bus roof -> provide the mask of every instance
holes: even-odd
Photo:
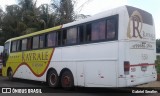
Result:
[[[7,42],[11,40],[12,42],[12,40],[16,40],[29,37],[32,36],[33,36],[45,33],[50,32],[56,30],[61,29],[62,25],[58,26],[50,28],[43,30],[32,33],[21,36],[13,38],[10,39],[5,42]]]
[[[90,21],[91,21],[104,18],[108,16],[110,16],[114,15],[119,14],[121,10],[126,10],[130,16],[130,12],[132,12],[132,10],[136,10],[135,9],[140,11],[144,11],[144,10],[134,7],[126,5],[122,6],[116,8],[101,12],[92,16],[93,17],[90,17],[80,20],[72,22],[65,24],[64,24],[62,28],[64,28],[76,25],[86,23]],[[151,15],[151,14],[146,11],[142,13],[148,13],[143,15],[148,15],[146,16]],[[146,19],[145,21],[147,21]],[[150,20],[149,22],[151,22]]]

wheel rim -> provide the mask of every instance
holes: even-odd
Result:
[[[63,81],[64,87],[69,87],[70,83],[70,77],[68,76],[64,76]]]
[[[55,74],[51,74],[50,77],[50,81],[51,85],[55,85],[57,78]]]

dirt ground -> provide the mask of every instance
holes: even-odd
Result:
[[[153,82],[152,82],[145,84],[137,86],[138,87],[160,87],[160,81],[155,81]]]

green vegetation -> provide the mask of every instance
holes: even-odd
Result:
[[[157,56],[156,65],[157,73],[160,74],[160,56]]]
[[[74,21],[79,14],[75,12],[74,11],[74,7],[76,4],[76,0],[51,0],[51,4],[43,4],[37,7],[36,4],[37,4],[37,0],[17,0],[17,4],[6,6],[6,10],[4,12],[0,6],[0,45],[4,45],[4,42],[9,39],[15,37],[30,33],[48,28],[50,28],[59,25]]]
[[[158,65],[156,65],[157,73],[160,74],[160,56],[157,56],[156,64]],[[160,53],[160,39],[157,39],[156,42],[156,52],[159,53]]]
[[[156,42],[156,52],[159,53],[160,53],[160,39],[157,39]]]
[[[37,0],[17,0],[17,4],[7,6],[5,13],[0,7],[0,29],[2,30],[0,38],[0,45],[3,45],[4,43],[7,39],[19,36],[30,33],[48,28],[53,27],[60,24],[65,23],[71,22],[74,20],[72,19],[67,19],[69,18],[73,18],[72,13],[73,15],[73,5],[72,0],[52,0],[52,1],[51,5],[46,4],[42,4],[42,5],[37,7],[36,4],[37,4]],[[66,20],[62,22],[61,19],[61,18],[65,18],[63,17],[67,16]],[[56,8],[52,5],[57,5],[57,8]],[[70,9],[69,12],[66,10],[64,9]],[[57,9],[60,9],[64,11],[60,11]]]

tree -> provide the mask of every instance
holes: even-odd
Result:
[[[39,18],[38,18],[41,23],[41,27],[45,29],[48,28],[52,27],[56,25],[57,25],[56,20],[56,14],[54,14],[54,11],[53,13],[51,7],[47,4],[42,4],[42,5],[38,7],[39,11]]]
[[[4,13],[2,9],[1,8],[0,6],[0,44],[1,46],[3,42],[1,41],[3,40],[2,33],[2,23],[4,15]]]
[[[22,15],[22,20],[26,25],[27,27],[25,31],[23,32],[26,34],[34,32],[45,29],[51,27],[53,27],[54,23],[55,23],[54,20],[55,17],[51,14],[50,14],[51,12],[50,11],[51,9],[49,5],[48,4],[44,4],[40,5],[42,6],[36,7],[36,3],[37,1],[34,2],[33,0],[19,0],[19,6],[21,7]]]
[[[22,35],[23,29],[24,31],[26,27],[24,23],[22,22],[21,21],[21,14],[20,14],[21,12],[20,7],[17,5],[9,5],[11,6],[7,6],[5,15],[2,22],[2,35],[4,38],[2,41],[4,42],[5,41],[10,38],[11,38]]]
[[[42,29],[41,28],[39,25],[40,25],[40,20],[39,22],[37,18],[38,18],[37,12],[38,14],[38,8],[37,10],[36,3],[37,1],[34,2],[33,0],[19,0],[19,3],[18,4],[21,8],[21,15],[22,13],[21,19],[23,23],[27,26],[26,31],[25,29],[23,33],[26,34],[31,33]]]
[[[17,0],[18,2],[18,4],[8,6],[7,5],[5,13],[0,7],[0,43],[3,44],[4,44],[5,41],[11,38],[34,32],[48,28],[67,23],[74,21],[76,18],[76,16],[82,18],[86,18],[86,16],[82,14],[80,15],[75,15],[74,8],[76,0],[52,0],[52,2],[51,6],[47,4],[42,4],[41,6],[37,7],[36,6],[37,0]]]
[[[2,21],[4,14],[3,10],[2,10],[0,6],[0,30],[2,27]]]
[[[156,42],[156,52],[159,53],[160,53],[160,39],[157,39]]]
[[[61,0],[60,3],[60,14],[61,12],[60,17],[62,21],[60,22],[65,23],[66,23],[74,21],[73,17],[74,19],[74,8],[71,0]]]
[[[52,2],[53,9],[55,9],[56,14],[57,12],[59,23],[61,24],[68,23],[74,21],[74,6],[72,0],[59,0],[55,1],[57,0],[52,0],[53,4]]]

